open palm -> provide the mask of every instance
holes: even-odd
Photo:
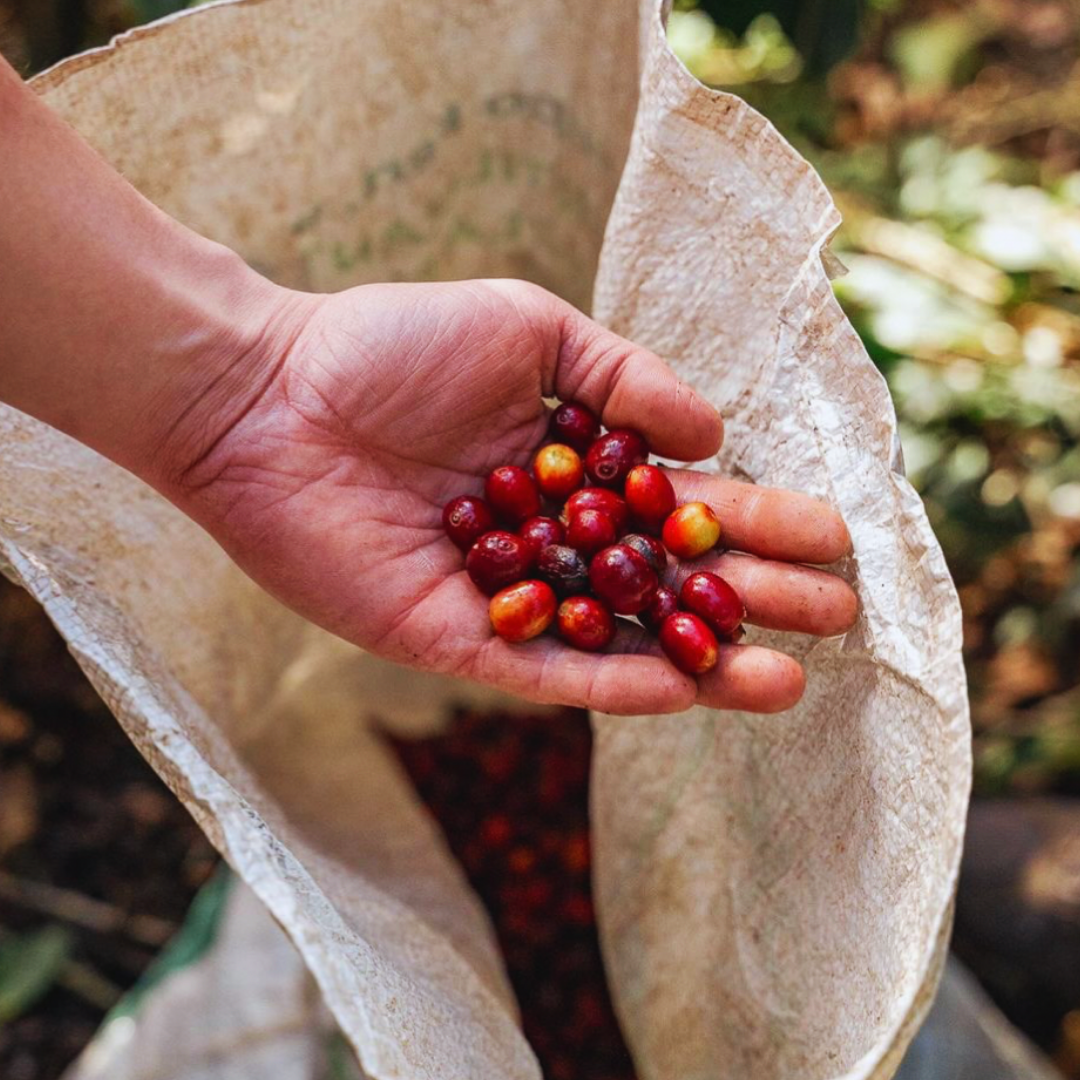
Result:
[[[754,646],[723,646],[717,668],[699,680],[681,674],[659,655],[651,638],[628,624],[606,655],[581,654],[550,637],[514,646],[492,635],[486,601],[464,574],[462,555],[445,536],[440,525],[442,505],[457,494],[480,493],[486,473],[502,463],[526,464],[548,427],[545,397],[579,400],[600,414],[606,426],[641,429],[659,455],[700,461],[716,453],[723,433],[718,415],[655,356],[611,334],[544,290],[518,281],[480,281],[432,285],[373,285],[323,297],[296,297],[286,332],[273,335],[261,368],[267,375],[254,400],[210,438],[196,461],[186,467],[175,500],[208,528],[247,572],[289,606],[338,635],[391,660],[491,684],[522,696],[623,713],[676,712],[698,701],[716,706],[771,711],[790,706],[803,691],[800,665],[782,654]],[[698,561],[694,568],[719,569],[743,594],[751,623],[826,635],[844,631],[855,617],[855,597],[841,579],[798,563],[832,563],[849,549],[846,529],[832,510],[802,495],[760,489],[696,473],[672,472],[679,499],[702,498],[719,512],[730,551]]]

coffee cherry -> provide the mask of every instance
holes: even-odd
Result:
[[[632,548],[619,544],[605,549],[594,557],[590,565],[589,576],[593,591],[618,614],[634,615],[646,608],[658,588],[658,578],[644,557]]]
[[[563,521],[568,524],[571,517],[577,512],[584,509],[601,510],[611,518],[615,526],[617,535],[621,535],[625,529],[629,512],[625,500],[618,494],[605,488],[587,487],[576,492],[570,497],[565,505],[561,516]]]
[[[661,647],[666,655],[679,670],[689,674],[701,675],[716,666],[718,656],[718,643],[712,631],[701,618],[691,613],[676,612],[665,619],[660,628],[659,639]]]
[[[463,551],[467,551],[483,534],[495,528],[495,517],[488,505],[482,498],[465,495],[451,500],[444,508],[442,518],[443,527],[453,543]]]
[[[543,633],[554,619],[556,612],[556,598],[552,589],[544,582],[533,580],[519,582],[501,590],[490,600],[489,615],[492,626],[498,635],[508,641],[516,643],[527,641]]]
[[[704,502],[691,502],[680,507],[671,514],[664,523],[662,533],[663,542],[670,551],[679,558],[690,559],[700,556],[713,548],[719,540],[721,529],[720,522],[713,510]]]
[[[503,588],[526,577],[536,557],[536,551],[529,542],[511,533],[500,531],[493,531],[482,536],[469,551],[466,557],[466,571],[471,579],[484,593],[491,595]]]
[[[674,489],[665,471],[653,465],[644,464],[633,467],[627,476],[624,488],[624,495],[633,514],[648,526],[659,527],[676,508],[676,497]]]
[[[571,402],[558,406],[552,414],[549,426],[549,434],[553,440],[568,445],[580,454],[585,454],[600,432],[600,424],[595,415],[583,405]]]
[[[584,467],[581,458],[576,451],[567,445],[555,443],[541,448],[534,457],[533,470],[537,486],[545,497],[562,502],[582,486],[584,479]]]
[[[745,608],[737,591],[727,582],[716,574],[702,571],[691,574],[682,585],[679,597],[682,608],[701,617],[718,636],[729,637],[737,630],[745,617]]]
[[[649,448],[644,438],[636,432],[628,429],[612,431],[596,440],[589,449],[585,459],[585,470],[595,483],[605,487],[621,487],[630,471],[647,460]]]
[[[566,531],[566,543],[588,557],[613,544],[617,538],[615,526],[610,516],[599,510],[583,509],[572,515]]]
[[[629,534],[621,538],[620,542],[631,547],[645,557],[652,569],[659,575],[667,567],[667,552],[663,545],[653,537],[641,534]]]
[[[541,551],[537,563],[537,575],[549,584],[561,598],[583,592],[589,588],[589,578],[587,562],[579,552],[572,547],[560,545],[551,545]]]
[[[560,635],[568,644],[585,651],[597,651],[607,646],[615,635],[615,620],[611,612],[597,599],[587,596],[575,596],[563,601],[558,608],[557,619],[557,628]]]
[[[517,466],[502,466],[494,470],[486,479],[485,490],[487,501],[497,514],[515,524],[538,514],[541,507],[540,493],[534,481],[525,470]]]
[[[660,585],[648,606],[638,613],[637,617],[642,624],[647,629],[656,634],[667,617],[678,611],[678,597],[674,590]]]
[[[549,517],[538,516],[527,519],[518,531],[518,535],[530,542],[538,553],[548,546],[562,544],[565,539],[565,529],[559,521]]]

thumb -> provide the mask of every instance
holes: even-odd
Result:
[[[655,453],[687,461],[703,460],[717,453],[723,440],[723,421],[715,408],[691,387],[677,378],[668,365],[653,353],[613,333],[548,291],[519,280],[491,282],[499,289],[512,290],[514,304],[528,317],[536,318],[549,340],[554,329],[558,348],[545,351],[544,392],[566,400],[580,401],[599,415],[608,429],[628,427],[643,433]]]

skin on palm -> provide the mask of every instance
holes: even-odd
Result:
[[[790,707],[803,691],[802,671],[794,659],[754,646],[723,646],[717,670],[699,681],[675,672],[648,635],[624,627],[607,655],[582,655],[549,637],[516,647],[491,636],[486,601],[464,574],[461,554],[441,530],[441,507],[457,494],[482,491],[485,475],[502,463],[528,464],[549,425],[545,395],[581,400],[599,413],[607,426],[638,426],[661,454],[693,461],[716,453],[722,432],[718,416],[655,357],[614,336],[542,290],[517,282],[470,282],[447,285],[366,286],[337,296],[310,298],[264,392],[220,434],[205,430],[193,461],[179,473],[171,496],[219,539],[243,568],[285,602],[328,629],[388,659],[493,684],[535,700],[566,702],[618,713],[677,712],[694,702],[767,711]],[[832,510],[802,495],[766,491],[700,474],[672,471],[679,499],[700,498],[728,514],[727,544],[772,559],[727,554],[694,562],[694,569],[721,568],[746,595],[750,622],[813,633],[842,633],[855,618],[855,596],[837,577],[786,561],[831,562],[848,552],[847,532]]]

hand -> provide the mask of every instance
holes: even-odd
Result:
[[[515,647],[491,635],[484,598],[467,581],[460,554],[441,533],[441,506],[455,494],[480,491],[488,469],[505,462],[527,463],[547,426],[542,395],[582,400],[612,425],[637,426],[662,456],[692,461],[713,455],[721,442],[720,419],[655,357],[610,334],[543,290],[516,281],[368,287],[325,298],[287,292],[255,274],[237,255],[189,231],[143,199],[0,61],[0,266],[18,266],[19,273],[0,277],[0,399],[75,437],[150,482],[205,526],[249,573],[291,607],[351,641],[391,659],[491,683],[529,698],[585,705],[610,712],[676,712],[697,700],[717,707],[774,710],[792,705],[802,691],[802,672],[793,660],[757,647],[724,647],[717,669],[697,682],[676,672],[643,634],[625,630],[609,655],[593,656],[564,648],[552,637]],[[752,621],[783,629],[832,634],[845,630],[856,614],[854,595],[838,578],[787,562],[829,563],[848,551],[847,533],[835,513],[803,496],[771,492],[709,477],[678,476],[679,495],[705,499],[721,513],[729,553],[710,560],[742,592]]]
[[[194,430],[174,432],[172,444],[186,447],[172,462],[165,493],[212,532],[243,569],[290,607],[333,632],[387,659],[494,685],[532,700],[578,705],[614,713],[679,712],[694,703],[767,712],[790,707],[803,693],[803,672],[793,658],[756,646],[722,645],[718,667],[698,681],[680,673],[660,655],[653,638],[627,624],[609,654],[592,655],[570,649],[551,636],[512,646],[491,633],[486,600],[465,575],[462,556],[441,531],[441,507],[456,494],[481,493],[485,474],[502,463],[527,464],[547,430],[544,396],[581,401],[600,414],[605,426],[639,428],[659,456],[694,461],[715,455],[723,436],[720,416],[653,355],[612,334],[542,289],[510,280],[443,284],[373,285],[322,297],[292,295],[262,341],[251,395],[239,412],[200,407]],[[814,634],[838,634],[856,617],[855,595],[841,579],[797,563],[830,563],[849,552],[848,532],[834,511],[810,498],[684,471],[672,471],[679,500],[702,499],[721,516],[728,552],[693,563],[695,569],[716,569],[742,593],[753,624]]]

